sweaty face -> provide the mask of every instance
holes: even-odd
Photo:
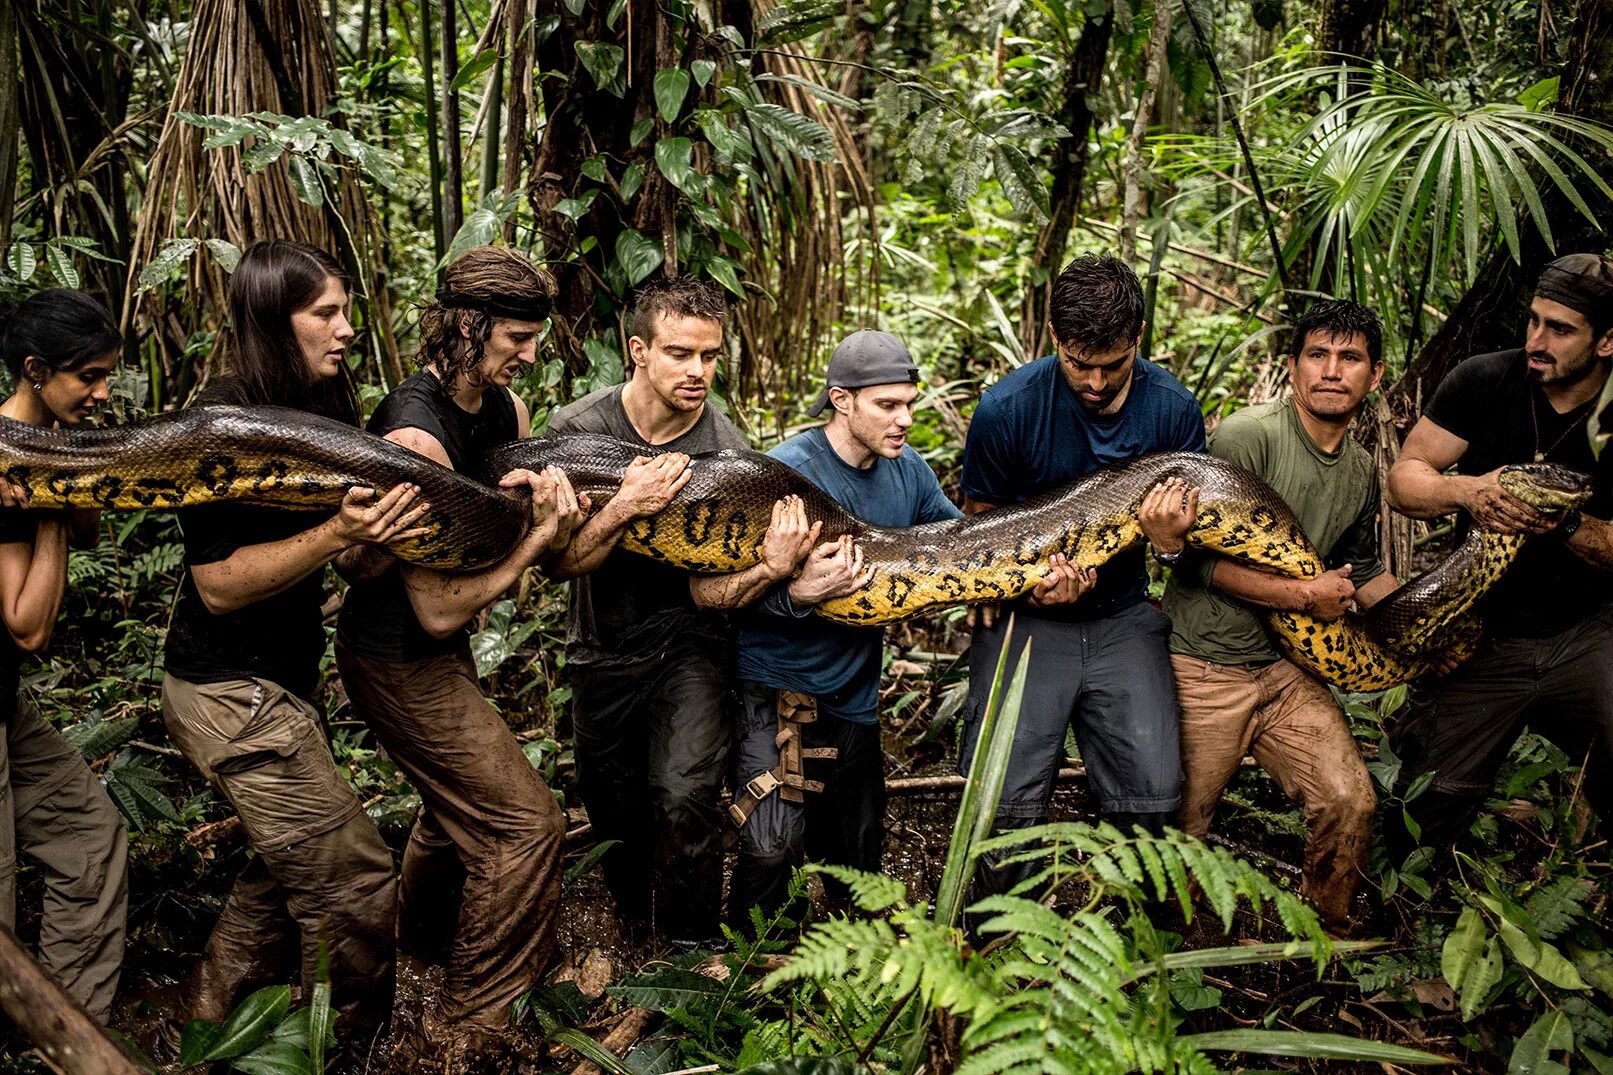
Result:
[[[900,457],[907,440],[907,433],[913,422],[913,403],[918,394],[918,387],[910,383],[870,386],[855,390],[836,389],[834,402],[838,413],[843,416],[852,438],[870,451],[888,458]]]
[[[1599,369],[1601,362],[1613,354],[1613,333],[1604,334],[1600,340],[1594,337],[1591,325],[1585,315],[1553,300],[1537,297],[1532,302],[1524,347],[1528,363],[1527,376],[1530,381],[1543,385],[1574,385]]]
[[[629,349],[637,370],[635,377],[644,377],[656,397],[671,411],[686,412],[698,410],[703,404],[713,382],[722,345],[723,330],[720,322],[698,317],[662,313],[657,320],[652,342],[637,336],[630,338]]]
[[[311,380],[317,382],[338,376],[349,343],[355,333],[346,315],[348,296],[345,284],[333,277],[327,277],[323,292],[311,304],[294,312],[290,319],[293,332],[308,369]]]
[[[1336,335],[1323,328],[1308,332],[1300,354],[1289,358],[1289,371],[1296,404],[1303,410],[1317,417],[1330,420],[1348,419],[1359,407],[1368,393],[1377,387],[1382,373],[1382,363],[1372,363],[1366,338],[1360,332]]]
[[[1133,373],[1139,339],[1102,351],[1095,351],[1075,342],[1056,341],[1061,373],[1084,409],[1096,413],[1108,413],[1117,406],[1120,394],[1129,386]]]
[[[542,323],[499,318],[494,318],[491,332],[483,347],[483,358],[478,368],[480,383],[508,387],[521,372],[536,361],[536,344]]]
[[[74,370],[49,372],[40,383],[39,397],[62,426],[77,425],[91,416],[97,408],[109,398],[108,374],[118,364],[118,352],[111,351],[87,362]]]

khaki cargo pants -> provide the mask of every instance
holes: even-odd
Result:
[[[14,928],[18,851],[39,863],[45,881],[39,959],[41,966],[97,1019],[105,1023],[116,991],[124,952],[127,894],[127,843],[123,821],[103,788],[77,751],[26,702],[20,700],[10,721],[0,720],[0,924]]]
[[[1342,929],[1350,923],[1349,909],[1369,851],[1376,797],[1359,749],[1327,687],[1285,659],[1263,666],[1223,666],[1181,654],[1171,654],[1180,704],[1181,752],[1184,774],[1179,824],[1182,830],[1201,839],[1208,833],[1215,808],[1247,752],[1303,807],[1306,835],[1302,890],[1331,928]]]
[[[316,980],[320,943],[327,945],[333,999],[349,1030],[369,1031],[387,1019],[393,999],[396,886],[391,853],[334,764],[320,715],[311,704],[270,681],[253,678],[198,685],[168,674],[162,692],[164,721],[175,745],[232,804],[255,854],[237,879],[190,985],[190,1017],[222,1023],[246,987],[281,978],[283,952],[301,951],[301,981],[306,996]]]

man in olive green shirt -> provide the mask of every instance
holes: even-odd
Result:
[[[1170,643],[1181,711],[1181,753],[1185,773],[1179,823],[1184,832],[1206,835],[1217,803],[1248,752],[1304,807],[1307,830],[1303,890],[1335,933],[1350,929],[1349,909],[1369,847],[1375,795],[1354,739],[1327,687],[1281,655],[1265,630],[1263,609],[1299,610],[1324,621],[1336,620],[1354,605],[1369,606],[1398,586],[1379,559],[1376,523],[1380,495],[1374,461],[1347,433],[1351,420],[1382,374],[1381,326],[1374,312],[1354,302],[1335,300],[1316,303],[1296,324],[1290,343],[1291,399],[1246,408],[1225,419],[1209,442],[1210,454],[1245,467],[1264,479],[1289,504],[1330,570],[1312,580],[1283,579],[1212,555],[1182,557],[1167,586],[1163,607],[1174,623]],[[1185,549],[1178,537],[1155,549],[1167,563]]]

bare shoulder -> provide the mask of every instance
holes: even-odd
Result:
[[[453,465],[442,443],[434,436],[417,427],[405,426],[391,431],[384,435],[386,439],[451,469]]]

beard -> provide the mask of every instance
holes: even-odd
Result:
[[[1544,369],[1526,368],[1526,379],[1530,384],[1571,386],[1582,381],[1594,373],[1598,365],[1589,348],[1582,353],[1567,359],[1559,359],[1545,352],[1527,352],[1526,357],[1530,360],[1549,364],[1549,368]]]

